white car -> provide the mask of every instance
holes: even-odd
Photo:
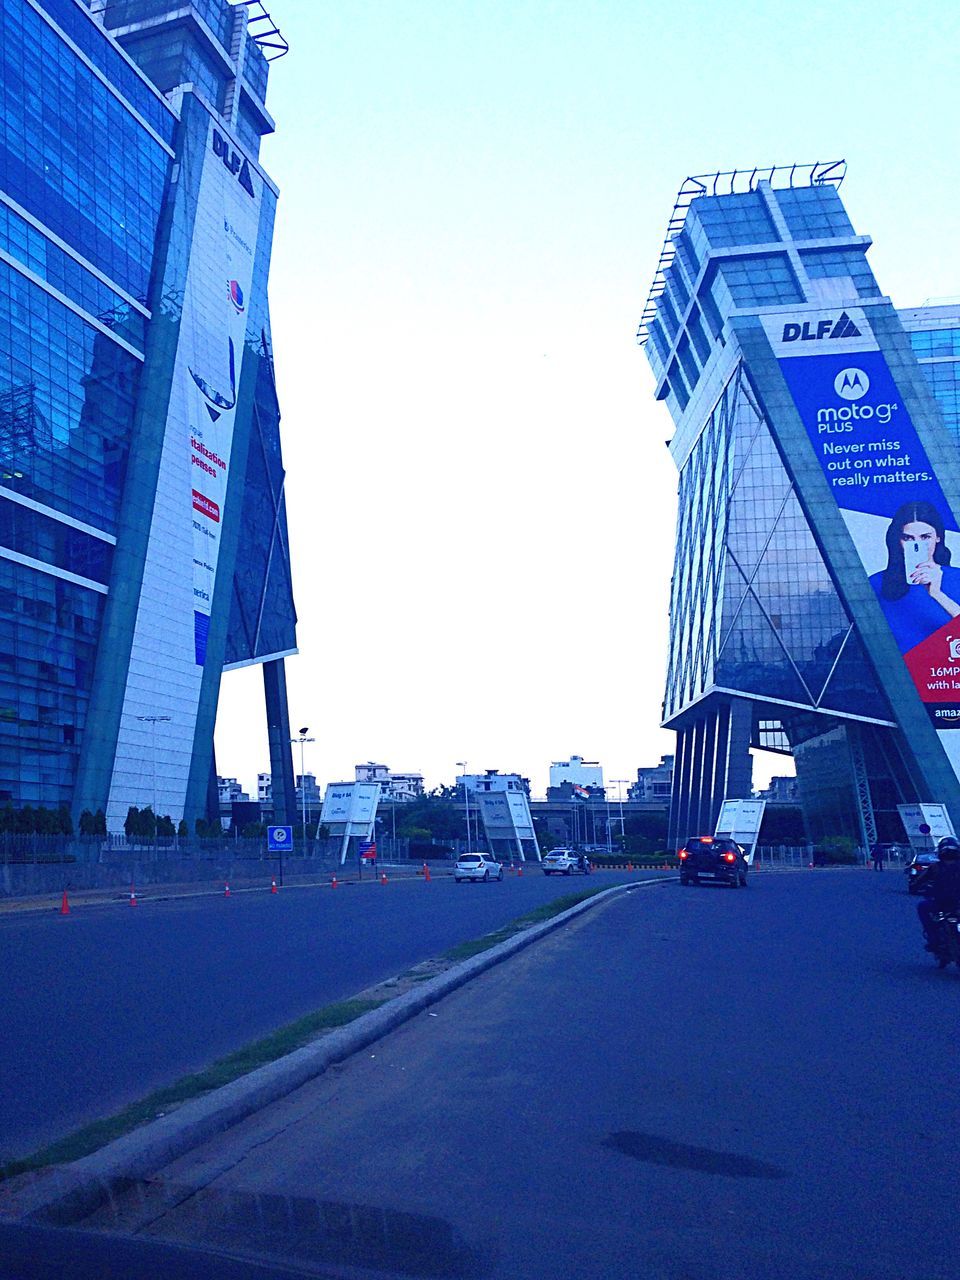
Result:
[[[503,865],[491,855],[484,853],[467,853],[460,856],[455,865],[454,870],[455,882],[460,883],[465,880],[478,880],[487,881],[494,880],[503,881]]]
[[[589,863],[574,851],[560,848],[552,850],[543,856],[542,867],[545,875],[556,874],[569,875],[575,872],[582,871],[589,873]]]

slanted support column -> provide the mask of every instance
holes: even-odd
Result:
[[[291,745],[291,735],[284,662],[282,658],[262,663],[266,706],[272,785],[274,823],[283,825],[297,823],[298,817]]]

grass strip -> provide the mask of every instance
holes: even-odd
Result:
[[[468,959],[493,947],[533,925],[546,921],[603,891],[600,887],[564,895],[517,918],[484,937],[459,944],[443,953],[443,959],[451,961],[460,961]]]
[[[214,1062],[204,1070],[187,1076],[150,1094],[113,1115],[94,1122],[28,1156],[0,1166],[0,1181],[21,1173],[82,1158],[171,1108],[218,1088],[305,1045],[319,1031],[343,1026],[383,1004],[383,1000],[354,999],[328,1005]]]

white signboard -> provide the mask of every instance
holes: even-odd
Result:
[[[327,826],[332,834],[368,838],[372,835],[381,788],[379,783],[340,782],[327,784],[321,814],[321,823]]]
[[[511,855],[515,848],[521,859],[525,860],[524,840],[532,843],[532,852],[539,858],[539,851],[526,794],[521,791],[478,792],[476,798],[484,826],[485,833],[492,848],[496,849],[493,841],[504,841],[509,843]]]
[[[748,864],[753,864],[754,850],[760,831],[766,800],[726,800],[722,805],[714,835],[731,838],[746,849],[745,857]]]
[[[945,836],[957,836],[944,805],[934,803],[898,805],[898,809],[910,842],[911,846],[922,849],[929,849]],[[928,832],[921,831],[921,826],[930,827]]]

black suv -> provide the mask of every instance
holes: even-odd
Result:
[[[680,882],[684,885],[697,884],[703,878],[729,884],[733,887],[746,887],[748,866],[742,848],[734,841],[726,838],[709,836],[690,837],[678,854],[680,865]]]

